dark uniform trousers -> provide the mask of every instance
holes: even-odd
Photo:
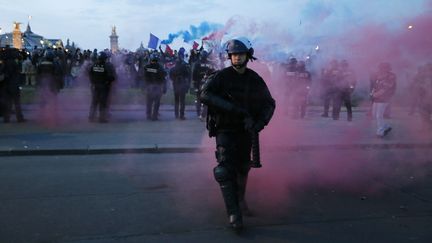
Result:
[[[102,86],[95,85],[92,89],[92,98],[90,110],[90,116],[89,114],[90,119],[94,119],[96,116],[96,112],[97,106],[99,109],[99,114],[100,120],[107,120],[108,118],[108,102],[110,91],[110,85]]]
[[[339,119],[342,104],[344,104],[347,110],[347,116],[348,120],[351,120],[352,118],[352,110],[351,95],[351,91],[349,90],[340,90],[335,93],[334,105],[333,114],[333,118],[335,119]]]
[[[149,84],[146,89],[147,93],[146,100],[146,114],[148,119],[157,119],[160,105],[160,101],[163,93],[163,85],[161,84]]]
[[[245,132],[216,132],[216,156],[218,164],[214,169],[215,180],[216,179],[220,185],[228,215],[241,215],[239,203],[240,204],[244,202],[245,192],[248,174],[250,167],[251,137],[249,133]]]

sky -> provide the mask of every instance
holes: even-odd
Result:
[[[101,49],[109,47],[109,38],[112,26],[116,25],[120,48],[132,50],[137,49],[142,41],[146,47],[151,32],[162,40],[168,39],[169,35],[191,30],[191,25],[196,28],[204,24],[221,28],[229,26],[226,36],[251,35],[252,39],[258,40],[262,43],[276,43],[282,52],[287,52],[293,49],[293,41],[305,43],[324,36],[338,34],[349,29],[358,27],[368,23],[374,23],[391,28],[396,28],[406,20],[414,16],[423,14],[431,9],[432,5],[430,0],[373,0],[293,0],[289,1],[279,0],[260,1],[256,0],[221,1],[201,0],[187,0],[177,1],[161,0],[157,1],[141,0],[92,0],[58,1],[40,0],[36,1],[20,0],[10,1],[0,0],[0,28],[5,32],[10,32],[14,21],[22,22],[22,30],[24,30],[28,21],[28,15],[32,16],[30,22],[33,32],[42,35],[47,38],[61,38],[65,43],[67,38],[86,49]],[[183,38],[176,38],[173,44],[178,48],[183,42]],[[307,40],[300,39],[307,36]]]

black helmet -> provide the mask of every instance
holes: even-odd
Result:
[[[204,61],[208,58],[209,54],[206,50],[202,50],[201,52],[200,50],[199,57],[200,55],[200,60]]]
[[[49,61],[53,61],[55,57],[54,53],[51,49],[47,49],[45,53],[44,58]]]
[[[158,62],[159,61],[159,57],[156,53],[152,53],[150,56],[150,61]]]
[[[289,63],[293,64],[297,64],[298,61],[297,60],[295,57],[291,57],[289,60]]]
[[[254,56],[253,58],[254,50],[252,47],[251,43],[247,38],[243,37],[240,37],[232,39],[226,42],[226,51],[228,54],[229,55],[237,53],[245,53],[247,54],[249,59],[256,59]]]
[[[100,61],[104,61],[108,59],[108,57],[107,53],[102,51],[101,53],[100,51],[98,58]]]

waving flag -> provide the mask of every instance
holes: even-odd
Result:
[[[199,44],[195,41],[194,40],[192,48],[195,50],[199,47]]]
[[[151,33],[150,32],[150,37],[148,45],[148,48],[155,49],[157,49],[158,44],[159,40],[159,38],[154,35]]]
[[[174,53],[172,49],[171,49],[169,45],[166,45],[165,52],[172,56],[174,55]]]

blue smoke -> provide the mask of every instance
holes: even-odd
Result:
[[[206,21],[203,21],[199,26],[195,26],[191,25],[189,30],[182,30],[176,33],[169,33],[168,38],[162,41],[161,44],[170,44],[174,41],[173,40],[180,37],[183,38],[184,42],[189,42],[194,40],[199,39],[209,34],[222,28],[223,28],[223,25],[215,23],[210,23]]]

